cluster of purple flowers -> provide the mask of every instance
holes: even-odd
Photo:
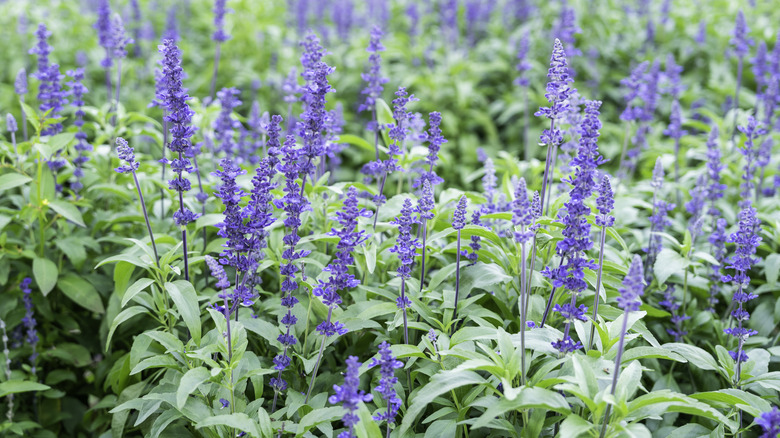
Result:
[[[239,99],[239,91],[235,88],[224,88],[217,93],[217,97],[221,105],[221,110],[213,125],[216,142],[215,152],[221,151],[225,153],[227,157],[233,157],[239,152],[237,143],[235,137],[235,132],[242,127],[241,123],[231,117],[233,111],[243,103]]]
[[[443,135],[440,127],[442,119],[440,112],[431,112],[429,115],[429,127],[426,136],[428,143],[428,153],[426,156],[424,166],[427,166],[427,170],[423,169],[419,179],[413,183],[413,187],[417,187],[421,185],[423,180],[429,180],[432,186],[440,184],[444,181],[436,172],[434,169],[438,161],[438,156],[442,145],[448,141]],[[415,100],[413,96],[404,103]]]
[[[320,61],[314,67],[312,71],[308,70],[307,84],[304,88],[304,94],[305,110],[301,117],[302,122],[300,128],[299,134],[303,140],[303,149],[302,156],[306,161],[301,164],[301,171],[306,175],[312,174],[314,167],[313,161],[318,158],[323,159],[324,151],[324,143],[323,132],[325,128],[327,112],[325,108],[326,94],[335,91],[329,84],[327,78],[335,69]]]
[[[739,217],[738,231],[730,235],[728,241],[736,245],[735,254],[727,260],[728,265],[724,268],[734,270],[734,275],[723,275],[722,282],[732,282],[737,288],[733,295],[732,300],[737,306],[731,313],[738,326],[725,329],[724,332],[738,339],[738,346],[737,351],[730,351],[732,358],[739,363],[747,361],[748,356],[742,349],[748,337],[758,333],[744,326],[751,316],[744,308],[745,303],[758,297],[746,290],[750,284],[749,271],[752,265],[761,260],[755,257],[756,250],[762,239],[757,233],[759,222],[756,216],[756,210],[749,205],[741,210]],[[736,380],[741,379],[738,373]]]
[[[369,54],[369,65],[368,72],[361,74],[362,79],[366,82],[366,87],[360,92],[365,96],[365,100],[358,108],[358,112],[367,111],[371,111],[372,115],[372,119],[368,126],[369,131],[374,131],[379,129],[376,120],[376,101],[381,95],[384,88],[384,84],[388,82],[388,78],[382,76],[381,71],[381,57],[380,52],[386,50],[380,41],[383,35],[382,31],[378,26],[374,26],[371,31],[369,44],[366,50]]]
[[[93,150],[92,146],[87,141],[87,135],[82,128],[84,124],[84,117],[85,113],[83,109],[84,103],[84,94],[89,90],[82,84],[85,76],[83,67],[67,72],[72,79],[69,85],[71,89],[72,100],[71,104],[76,108],[74,124],[78,129],[75,135],[77,143],[74,147],[78,153],[77,157],[73,159],[74,168],[73,175],[77,180],[71,184],[72,190],[77,193],[83,186],[80,180],[83,176],[83,165],[90,159],[85,153]]]
[[[404,202],[400,214],[392,223],[398,225],[399,234],[395,244],[389,251],[397,254],[401,264],[397,271],[400,278],[404,281],[411,277],[412,264],[418,248],[422,246],[419,240],[412,233],[414,224],[418,223],[418,219],[414,215],[415,210],[412,205],[412,201],[408,197]],[[396,300],[398,309],[405,309],[411,306],[411,302],[404,294]]]
[[[627,106],[620,118],[625,121],[629,122],[633,121],[639,124],[631,140],[632,147],[628,150],[624,147],[625,159],[621,163],[621,172],[626,175],[634,171],[640,151],[647,146],[647,138],[651,131],[650,123],[653,119],[658,104],[661,75],[660,64],[657,60],[650,64],[645,62],[636,67],[628,78],[624,79],[621,83],[627,91],[626,98]]]
[[[339,238],[334,259],[323,271],[331,273],[329,277],[325,282],[320,282],[313,288],[313,294],[322,298],[323,303],[331,310],[339,306],[342,301],[338,291],[355,288],[361,283],[349,271],[349,266],[354,264],[353,252],[356,247],[364,242],[368,237],[364,230],[356,230],[359,217],[368,217],[371,213],[365,209],[358,207],[358,190],[351,186],[347,193],[342,211],[337,212],[336,216],[341,229],[333,228],[329,234]],[[343,334],[347,331],[340,322],[333,322],[329,311],[327,320],[320,324],[317,328],[320,334],[330,337],[334,334]]]
[[[215,30],[211,39],[219,43],[224,42],[230,39],[230,35],[224,31],[224,18],[226,13],[231,11],[226,8],[226,0],[215,0],[213,9]]]
[[[360,380],[358,372],[361,364],[356,356],[349,356],[346,362],[346,371],[344,374],[344,384],[340,386],[336,385],[333,386],[335,394],[329,397],[328,400],[331,404],[341,403],[347,412],[342,418],[344,425],[348,430],[338,435],[338,438],[354,438],[354,426],[358,423],[359,418],[355,413],[359,407],[359,403],[372,401],[373,396],[359,389]]]
[[[780,411],[778,408],[773,406],[771,411],[762,413],[755,421],[763,430],[763,434],[758,438],[776,438],[780,433]]]
[[[375,389],[387,403],[387,411],[378,413],[372,417],[375,421],[386,421],[389,425],[395,422],[395,417],[402,403],[395,391],[394,386],[398,380],[394,375],[395,369],[403,367],[403,363],[395,358],[390,349],[390,345],[386,340],[380,344],[379,349],[380,359],[374,358],[369,365],[369,367],[380,366],[380,376],[379,384]]]
[[[652,281],[652,272],[655,261],[663,246],[663,239],[659,233],[663,232],[664,228],[671,225],[671,221],[668,215],[669,211],[673,210],[676,205],[665,201],[661,199],[664,179],[664,170],[660,158],[658,158],[654,167],[651,185],[654,189],[653,200],[653,212],[649,219],[651,223],[649,242],[644,270],[645,270],[645,279],[648,284]]]
[[[550,107],[541,107],[534,115],[538,117],[541,116],[545,117],[551,121],[550,128],[544,130],[540,138],[540,142],[550,147],[556,147],[563,142],[563,138],[561,130],[555,126],[555,120],[561,115],[569,109],[569,98],[575,90],[568,85],[573,82],[570,73],[565,53],[561,41],[556,38],[554,44],[547,76],[548,80],[545,96],[550,104]]]
[[[676,342],[678,342],[689,333],[683,327],[683,322],[691,318],[686,315],[681,315],[678,311],[681,306],[674,294],[676,289],[674,284],[668,284],[663,294],[663,299],[659,303],[659,305],[668,311],[672,315],[670,319],[674,327],[665,329],[669,335],[673,336]]]
[[[164,40],[158,51],[164,56],[162,62],[163,66],[162,73],[165,79],[165,88],[162,92],[163,102],[166,112],[164,119],[169,125],[171,139],[168,145],[174,156],[171,160],[164,158],[160,161],[164,164],[169,164],[176,175],[173,179],[168,181],[169,188],[178,192],[180,206],[178,211],[174,214],[174,219],[177,225],[184,226],[200,217],[184,205],[183,193],[190,190],[191,185],[184,173],[193,171],[189,157],[194,154],[191,139],[196,129],[191,123],[194,113],[187,103],[189,97],[182,84],[183,72],[181,65],[181,53],[174,40]]]
[[[61,81],[64,76],[60,74],[59,64],[50,64],[49,56],[52,50],[47,40],[51,33],[47,29],[45,25],[40,23],[36,35],[39,42],[28,53],[37,55],[38,59],[38,67],[37,72],[33,75],[40,81],[38,92],[39,109],[44,112],[49,112],[47,117],[52,118],[58,117],[59,113],[67,102],[65,98],[67,93],[62,90]],[[42,135],[53,135],[61,132],[63,128],[62,123],[52,123],[42,130]],[[57,169],[61,168],[65,162],[61,162],[55,165]]]
[[[30,287],[32,281],[30,277],[25,277],[19,286],[23,293],[23,300],[25,307],[25,315],[22,320],[22,324],[26,329],[25,339],[32,349],[32,353],[29,358],[31,365],[31,371],[34,377],[37,373],[36,360],[38,356],[37,350],[37,346],[39,339],[36,328],[37,324],[34,314],[34,309],[32,299],[32,291]]]
[[[764,127],[752,116],[748,116],[748,123],[744,126],[739,126],[738,130],[747,136],[743,147],[740,151],[745,158],[745,164],[742,179],[739,207],[744,208],[750,206],[753,198],[755,186],[754,180],[758,155],[755,145],[755,140],[766,133]]]

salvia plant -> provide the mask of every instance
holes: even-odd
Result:
[[[465,1],[126,1],[40,2],[0,2],[0,20],[5,26],[3,124],[0,155],[0,436],[62,437],[327,437],[331,438],[488,437],[777,437],[780,432],[780,153],[780,13],[772,2],[543,2],[535,0]]]

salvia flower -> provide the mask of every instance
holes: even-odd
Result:
[[[138,169],[140,164],[135,159],[134,150],[124,138],[119,137],[116,139],[117,153],[118,157],[125,163],[123,165],[115,169],[116,172],[121,173],[131,173]]]
[[[112,65],[112,59],[111,57],[113,42],[110,0],[99,0],[97,7],[97,20],[94,27],[97,31],[99,45],[105,49],[106,56],[101,62],[101,66],[109,69]]]
[[[718,263],[712,264],[712,272],[710,275],[710,288],[708,300],[708,311],[715,312],[714,306],[719,302],[718,298],[721,288],[721,282],[722,274],[721,270],[725,263],[726,253],[725,243],[727,242],[728,236],[725,229],[727,224],[726,220],[719,217],[716,221],[711,234],[708,240],[711,245],[713,255]]]
[[[721,153],[718,140],[719,134],[717,126],[713,126],[706,144],[707,148],[707,167],[708,183],[706,196],[709,202],[709,207],[708,212],[711,216],[716,217],[720,215],[720,211],[716,206],[716,202],[723,197],[726,185],[721,183],[721,172],[724,166],[721,161]]]
[[[649,242],[646,261],[644,268],[646,273],[645,280],[649,283],[652,278],[652,270],[657,256],[661,251],[663,244],[663,239],[660,234],[666,227],[671,225],[671,221],[668,217],[668,212],[674,209],[676,205],[660,199],[664,180],[664,171],[660,156],[656,161],[651,182],[651,186],[655,189],[653,197],[653,212],[649,219],[651,223]]]
[[[549,68],[547,76],[548,78],[545,95],[550,105],[549,107],[541,107],[535,114],[536,117],[543,116],[553,121],[567,110],[569,106],[568,100],[574,90],[568,84],[574,81],[570,76],[566,55],[560,40],[556,38],[554,44]],[[558,145],[563,142],[562,132],[551,123],[551,128],[543,130],[540,140],[544,144],[550,146]]]
[[[234,157],[239,151],[235,136],[236,131],[241,128],[241,123],[237,120],[232,118],[233,111],[243,103],[239,99],[239,91],[235,88],[224,88],[217,93],[217,97],[221,105],[221,110],[213,125],[217,146],[217,150],[225,153],[227,157]]]
[[[339,238],[334,259],[323,271],[331,273],[328,280],[319,282],[313,289],[313,294],[322,298],[324,304],[331,309],[338,307],[343,302],[338,292],[356,287],[361,283],[356,277],[349,273],[349,266],[354,264],[353,252],[356,247],[364,242],[367,238],[366,232],[362,230],[357,231],[358,218],[370,216],[370,212],[358,206],[358,190],[354,187],[350,187],[345,198],[343,209],[336,214],[340,229],[333,228],[329,234]],[[330,336],[337,333],[342,335],[347,331],[340,322],[333,322],[330,313],[328,319],[318,326],[317,330],[324,336]]]
[[[27,79],[27,73],[25,69],[21,68],[18,72],[14,84],[14,90],[16,94],[20,96],[24,96],[27,92],[27,86],[28,88]]]
[[[750,205],[755,187],[754,178],[757,164],[758,152],[755,144],[755,140],[766,133],[764,127],[752,116],[748,116],[748,123],[744,126],[739,126],[738,130],[747,136],[743,148],[739,150],[745,158],[745,162],[744,171],[742,177],[740,207],[744,208]]]
[[[127,55],[126,46],[135,42],[132,38],[127,37],[124,25],[121,16],[118,14],[114,14],[112,18],[111,29],[112,47],[111,51],[113,59],[124,59]]]
[[[55,64],[50,64],[49,56],[52,50],[47,40],[51,33],[47,29],[45,25],[40,23],[36,34],[38,42],[34,48],[30,49],[29,53],[37,55],[38,59],[38,69],[34,76],[40,81],[38,92],[39,109],[44,112],[50,111],[48,117],[53,118],[57,117],[63,106],[67,104],[66,93],[61,90],[61,81],[63,77],[60,73],[59,65]],[[54,123],[46,127],[42,132],[43,135],[53,135],[62,131],[63,127],[61,123]],[[60,167],[65,164],[62,163],[58,166]]]
[[[418,201],[416,209],[420,216],[421,222],[433,219],[434,217],[433,210],[435,206],[434,193],[433,188],[429,180],[425,179],[423,183],[422,188],[421,195]]]
[[[415,187],[419,186],[423,179],[428,179],[433,186],[440,184],[445,180],[439,177],[434,169],[438,161],[438,156],[442,145],[448,141],[443,135],[440,127],[442,119],[440,112],[431,112],[429,115],[429,128],[427,132],[428,150],[424,165],[428,168],[422,170],[420,178],[412,185]]]
[[[411,277],[412,264],[418,248],[422,246],[420,242],[412,232],[413,225],[419,222],[413,214],[414,212],[411,199],[407,198],[404,202],[401,213],[392,223],[398,225],[399,234],[395,244],[389,251],[397,254],[401,264],[397,270],[398,276],[405,280]],[[411,302],[404,296],[397,300],[398,309],[404,309],[411,306]]]
[[[376,99],[380,97],[382,93],[384,84],[388,82],[388,78],[382,76],[381,71],[381,57],[380,52],[384,51],[385,49],[381,42],[383,34],[381,30],[378,26],[374,26],[371,31],[369,44],[366,50],[369,54],[369,68],[367,73],[362,73],[361,76],[367,85],[360,93],[366,96],[365,100],[358,108],[358,112],[367,111],[372,111],[372,121],[368,128],[371,132],[379,128],[376,124]]]
[[[465,195],[462,195],[458,202],[453,215],[452,225],[453,229],[460,231],[465,227],[466,223],[466,215],[467,199]]]
[[[754,420],[763,430],[763,434],[758,438],[776,438],[780,433],[780,411],[777,407],[773,406],[771,411],[761,413],[759,417]]]
[[[742,209],[739,215],[738,231],[729,235],[728,242],[736,244],[735,254],[728,259],[725,268],[734,270],[734,275],[723,275],[722,282],[732,282],[737,288],[732,299],[737,307],[730,313],[738,325],[723,330],[724,332],[738,339],[738,346],[737,351],[730,351],[732,358],[739,363],[747,361],[748,357],[742,348],[748,337],[758,333],[743,326],[751,316],[744,308],[744,304],[758,296],[747,291],[750,284],[749,271],[754,264],[761,260],[754,256],[762,239],[757,233],[759,222],[756,216],[756,210],[749,205]],[[735,379],[740,380],[739,372]]]
[[[196,129],[192,126],[191,121],[194,114],[187,103],[189,97],[182,84],[183,72],[181,65],[181,53],[174,40],[166,39],[158,49],[163,56],[163,68],[162,73],[165,78],[166,88],[164,92],[164,102],[166,113],[164,119],[168,124],[171,136],[169,147],[174,154],[174,159],[170,160],[164,158],[160,160],[165,164],[169,164],[176,175],[172,180],[168,181],[170,189],[179,193],[180,207],[174,215],[174,219],[177,225],[184,226],[201,216],[187,209],[182,201],[183,193],[190,190],[191,184],[184,174],[193,171],[189,157],[192,153],[192,146],[191,139]]]
[[[16,132],[18,129],[17,123],[14,117],[11,113],[8,113],[6,117],[6,122],[7,131],[12,134]]]
[[[518,51],[516,57],[518,61],[515,67],[518,73],[518,77],[515,79],[514,84],[521,87],[527,87],[530,83],[530,81],[526,74],[532,67],[531,63],[527,60],[529,49],[529,45],[530,33],[527,31],[523,36],[519,43]]]
[[[514,198],[511,204],[512,208],[512,220],[513,224],[516,228],[514,234],[515,240],[519,243],[528,243],[533,236],[534,232],[532,228],[534,220],[534,213],[531,207],[531,203],[528,197],[527,188],[525,179],[521,177],[518,182],[515,189]]]
[[[83,166],[89,159],[86,153],[92,151],[93,147],[87,141],[87,135],[83,130],[85,111],[82,109],[85,103],[83,99],[88,90],[83,84],[85,76],[83,67],[67,72],[72,79],[69,83],[72,100],[71,105],[76,107],[74,124],[78,129],[75,136],[77,143],[74,148],[78,153],[77,157],[72,160],[75,167],[73,174],[76,179],[71,185],[72,190],[78,192],[83,186],[80,180],[83,176]]]
[[[215,285],[218,289],[222,290],[226,289],[230,287],[230,282],[228,279],[223,267],[217,260],[207,254],[205,257],[205,261],[208,267],[210,268],[211,274],[217,281]]]
[[[382,398],[387,404],[387,410],[379,413],[371,417],[376,421],[387,421],[388,426],[395,422],[395,417],[402,403],[401,399],[397,395],[394,386],[398,380],[394,375],[396,369],[403,367],[403,363],[395,358],[390,349],[390,345],[386,340],[379,345],[379,351],[380,359],[373,358],[368,367],[380,366],[380,376],[379,385],[374,389],[381,394]]]
[[[660,306],[666,310],[672,315],[670,319],[674,327],[668,328],[666,330],[668,334],[674,337],[675,342],[680,342],[688,333],[683,327],[683,321],[690,319],[690,317],[679,313],[681,305],[675,295],[675,285],[668,283],[666,289],[663,294],[663,299],[659,303]]]
[[[36,360],[38,355],[37,350],[37,345],[39,340],[36,328],[37,324],[34,314],[34,309],[32,301],[32,291],[30,287],[32,280],[28,276],[20,283],[20,288],[23,293],[23,299],[25,307],[25,315],[22,320],[22,322],[26,330],[25,341],[32,347],[32,353],[29,358],[32,368],[32,374],[36,376]]]
[[[753,44],[753,40],[748,36],[749,30],[742,10],[739,10],[737,14],[732,38],[730,42],[734,47],[734,53],[741,58],[749,54],[750,48]]]
[[[231,11],[226,8],[226,0],[215,0],[214,5],[213,11],[214,15],[214,21],[215,31],[212,35],[212,40],[219,42],[224,42],[230,39],[230,35],[224,31],[224,18],[226,13]]]
[[[324,155],[324,140],[323,133],[327,111],[325,110],[326,94],[335,91],[328,83],[328,77],[335,69],[322,62],[318,62],[311,72],[312,76],[307,78],[307,84],[304,90],[305,111],[301,116],[302,121],[299,132],[303,142],[303,157],[307,161],[302,166],[301,171],[305,174],[310,174],[314,169],[313,161]]]
[[[359,377],[359,368],[361,364],[356,356],[349,356],[346,362],[346,371],[344,374],[344,384],[340,386],[333,384],[335,394],[327,398],[330,404],[342,403],[342,405],[347,412],[342,418],[344,425],[348,429],[346,432],[339,434],[339,438],[355,438],[354,427],[359,421],[359,417],[354,413],[358,410],[360,402],[368,402],[372,400],[373,396],[359,389],[360,380]]]
[[[614,199],[609,176],[604,175],[598,188],[598,192],[599,194],[596,200],[596,205],[600,214],[596,215],[595,220],[596,225],[604,227],[610,227],[614,225],[615,220],[614,216],[609,216],[614,207]]]

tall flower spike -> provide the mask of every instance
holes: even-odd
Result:
[[[18,72],[14,84],[14,89],[20,100],[23,104],[25,101],[25,96],[28,90],[27,75],[25,68],[21,68]],[[26,115],[23,111],[21,115],[23,137],[26,142],[28,138],[27,130]]]
[[[52,50],[47,40],[51,33],[47,29],[45,25],[40,23],[36,34],[38,42],[34,48],[30,49],[29,53],[37,55],[38,59],[38,70],[34,75],[40,82],[38,91],[39,109],[44,112],[50,111],[48,117],[53,118],[57,118],[62,108],[68,101],[65,99],[66,93],[61,90],[61,81],[63,77],[60,73],[59,65],[55,64],[50,64],[49,56]],[[54,135],[62,131],[63,127],[61,123],[53,123],[40,132],[44,135]],[[57,166],[62,167],[64,162]]]
[[[32,280],[28,276],[20,283],[20,288],[23,293],[23,300],[25,308],[25,315],[22,320],[23,325],[26,329],[25,340],[32,348],[32,353],[29,358],[31,365],[31,371],[35,379],[37,380],[37,369],[36,365],[38,355],[37,350],[37,346],[39,339],[36,328],[37,324],[34,314],[34,309],[32,301],[32,291],[30,287]]]
[[[85,103],[83,99],[88,90],[83,84],[85,76],[83,67],[68,72],[68,74],[73,80],[68,84],[71,88],[70,92],[73,98],[71,104],[76,108],[74,124],[78,129],[75,137],[78,142],[74,148],[79,154],[73,161],[75,168],[72,175],[77,179],[71,185],[71,189],[78,193],[83,186],[80,180],[83,176],[83,165],[90,160],[86,153],[92,151],[93,147],[87,142],[87,135],[83,130],[85,111],[82,109]]]
[[[618,298],[618,306],[624,310],[624,314],[622,320],[622,324],[613,373],[613,378],[611,388],[611,395],[615,395],[616,389],[621,368],[622,357],[624,350],[627,327],[630,312],[638,310],[641,304],[640,297],[644,294],[643,272],[642,261],[640,255],[634,255],[628,273],[624,279],[622,288],[617,289],[620,295]],[[610,417],[611,405],[608,405],[605,413],[603,417],[603,422],[600,436],[604,438],[607,427],[610,422]]]
[[[762,125],[751,115],[748,119],[746,126],[738,126],[738,130],[747,136],[744,145],[740,152],[745,158],[745,163],[742,180],[739,207],[744,208],[750,206],[755,192],[756,185],[754,181],[758,155],[755,140],[764,135],[766,131]]]
[[[379,385],[374,389],[380,394],[387,404],[386,411],[378,413],[372,417],[376,422],[386,421],[389,435],[390,425],[395,422],[395,417],[402,403],[401,399],[397,395],[394,386],[398,380],[394,375],[395,369],[403,367],[403,363],[395,358],[390,349],[390,345],[386,340],[379,345],[379,351],[380,359],[374,358],[368,366],[372,368],[376,366],[380,367],[380,376]]]
[[[748,37],[749,30],[742,10],[740,9],[736,17],[735,26],[730,42],[734,48],[733,50],[738,59],[737,74],[737,79],[736,83],[733,109],[739,109],[739,100],[743,71],[743,65],[744,57],[748,54],[753,43],[752,39]],[[737,111],[734,111],[734,116],[732,133],[731,137],[732,141],[737,131]]]
[[[457,230],[456,259],[456,270],[455,293],[454,307],[453,312],[452,321],[456,321],[457,319],[459,295],[460,273],[460,259],[462,254],[461,251],[461,232],[466,224],[466,217],[467,199],[465,195],[462,195],[458,202],[453,215],[452,225],[453,229]],[[454,332],[456,324],[453,324],[452,332]]]
[[[380,97],[383,91],[383,86],[390,80],[382,76],[381,71],[381,57],[380,53],[386,49],[382,44],[381,40],[383,33],[378,26],[374,26],[370,34],[370,41],[366,50],[369,54],[369,67],[367,72],[360,75],[367,85],[360,93],[366,96],[365,100],[358,108],[358,112],[367,111],[371,111],[372,119],[368,127],[369,131],[374,131],[378,129],[376,118],[376,99]]]
[[[231,158],[240,158],[248,161],[248,157],[239,157],[240,152],[236,141],[235,134],[237,130],[241,128],[241,122],[232,118],[232,114],[235,109],[243,103],[239,99],[240,92],[235,88],[224,88],[216,93],[221,106],[221,110],[213,125],[216,143],[216,152],[224,152],[226,157]]]
[[[303,187],[305,187],[305,178],[315,170],[314,163],[316,159],[324,159],[324,141],[323,132],[325,126],[327,111],[325,110],[326,94],[335,91],[328,83],[328,77],[335,69],[322,62],[318,62],[310,72],[304,92],[305,110],[301,117],[302,122],[299,133],[303,141],[303,157],[306,161],[301,166],[301,170],[304,174]]]
[[[214,24],[215,30],[212,36],[212,40],[219,42],[224,42],[230,39],[230,35],[224,31],[224,22],[225,14],[232,11],[226,8],[226,0],[215,0],[213,9],[214,17]]]
[[[359,421],[359,417],[355,413],[358,409],[361,402],[370,402],[373,398],[372,394],[367,394],[359,388],[360,381],[359,376],[359,368],[361,364],[356,356],[349,356],[346,362],[346,371],[344,374],[344,384],[340,386],[333,384],[335,394],[327,398],[330,404],[342,403],[343,407],[347,411],[342,418],[344,425],[348,430],[338,435],[341,438],[355,438],[354,427]]]
[[[574,90],[569,85],[573,80],[570,75],[565,53],[560,40],[556,38],[554,44],[547,76],[548,80],[545,96],[549,103],[550,107],[541,107],[534,115],[538,117],[543,116],[550,120],[550,127],[544,130],[540,138],[541,142],[547,146],[547,153],[543,177],[541,199],[544,209],[549,203],[549,199],[546,199],[547,185],[549,174],[554,167],[553,159],[554,151],[563,141],[563,136],[561,130],[555,126],[555,120],[569,109],[568,101]]]
[[[735,381],[737,385],[741,378],[741,363],[747,361],[748,355],[742,350],[748,337],[759,333],[743,326],[749,320],[750,315],[744,308],[745,303],[758,297],[747,291],[750,285],[750,279],[749,272],[753,264],[761,260],[754,256],[762,239],[757,233],[760,223],[756,216],[756,210],[749,205],[742,209],[739,215],[738,231],[729,236],[728,242],[736,244],[735,254],[727,260],[728,265],[724,268],[734,270],[734,275],[723,275],[722,281],[733,283],[737,289],[734,293],[732,300],[736,307],[731,313],[738,326],[724,329],[725,333],[737,338],[738,346],[736,351],[730,351],[730,354],[737,364],[737,372],[735,376]]]

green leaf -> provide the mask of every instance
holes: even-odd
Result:
[[[354,135],[348,134],[343,134],[339,136],[339,143],[344,143],[353,145],[370,152],[374,152],[375,150],[374,146],[364,139],[360,137]]]
[[[122,295],[121,307],[123,307],[136,295],[145,289],[150,285],[154,283],[154,280],[147,278],[142,278],[138,280],[125,291],[123,297]]]
[[[503,397],[496,403],[490,406],[477,420],[471,427],[478,428],[487,426],[490,421],[499,416],[507,412],[512,412],[519,409],[541,408],[568,415],[570,412],[570,408],[564,397],[559,393],[539,387],[521,387],[516,397],[512,400]]]
[[[33,261],[33,273],[35,280],[44,296],[48,295],[57,283],[58,273],[58,269],[55,263],[50,260],[44,258],[36,257]]]
[[[220,415],[207,418],[196,425],[196,429],[213,426],[225,426],[245,432],[251,436],[257,438],[261,438],[261,434],[257,424],[248,416],[243,413],[235,413],[233,414]],[[343,409],[339,408],[339,412],[343,413]]]
[[[204,367],[196,367],[198,368],[191,369],[184,374],[181,379],[176,394],[177,407],[182,410],[190,394],[195,391],[198,387],[200,385],[211,377],[211,373]]]
[[[653,269],[658,282],[662,286],[670,276],[676,273],[682,273],[690,264],[690,260],[681,256],[680,254],[673,250],[664,247],[658,255],[655,263]]]
[[[258,422],[262,438],[273,438],[273,432],[271,424],[271,419],[269,415],[266,410],[262,406],[258,410]]]
[[[19,102],[23,111],[26,116],[28,122],[32,124],[36,132],[40,130],[40,119],[36,111],[31,107],[25,103],[21,101],[21,97]]]
[[[68,220],[72,222],[81,227],[85,227],[82,216],[78,209],[73,205],[67,202],[59,200],[51,200],[48,204],[53,210]]]
[[[593,428],[593,424],[579,416],[574,414],[571,414],[566,416],[566,417],[560,426],[560,432],[559,436],[564,437],[576,438],[586,434]]]
[[[16,187],[23,185],[27,183],[33,179],[28,176],[16,173],[8,173],[0,176],[0,192]]]
[[[189,282],[182,280],[172,282],[165,282],[165,288],[174,302],[178,311],[188,328],[193,339],[195,340],[196,344],[200,344],[201,336],[201,322],[197,294],[193,286]]]
[[[682,343],[668,343],[662,345],[662,348],[672,351],[680,355],[693,365],[703,370],[718,370],[718,363],[708,352],[698,347]]]
[[[345,410],[341,407],[327,407],[313,410],[301,418],[296,433],[297,437],[302,435],[313,427],[324,422],[328,422],[329,423],[343,416]]]
[[[139,306],[133,306],[124,310],[117,315],[112,323],[107,337],[106,344],[106,351],[110,349],[111,340],[115,331],[118,327],[120,325],[128,320],[133,317],[145,313],[149,313],[145,307]]]
[[[59,280],[58,284],[61,291],[75,303],[84,308],[93,312],[101,314],[105,312],[101,297],[95,288],[88,282],[80,277],[73,274],[69,274]]]
[[[765,260],[765,270],[767,283],[772,284],[776,284],[778,279],[778,275],[780,272],[780,254],[774,253],[768,255]]]
[[[0,397],[4,397],[9,394],[37,391],[41,391],[51,389],[50,386],[31,381],[15,380],[11,380],[0,383]]]
[[[384,436],[376,422],[373,419],[367,407],[362,403],[360,403],[358,411],[359,423],[354,427],[358,438],[383,438]]]
[[[367,269],[370,274],[374,273],[376,266],[376,244],[372,241],[366,245],[364,253],[365,253],[366,263]]]
[[[404,436],[407,430],[416,422],[417,418],[430,404],[435,398],[456,388],[464,386],[471,386],[485,383],[485,381],[478,373],[471,371],[451,371],[442,371],[434,375],[426,386],[426,390],[418,392],[412,402],[403,418],[398,436]]]

